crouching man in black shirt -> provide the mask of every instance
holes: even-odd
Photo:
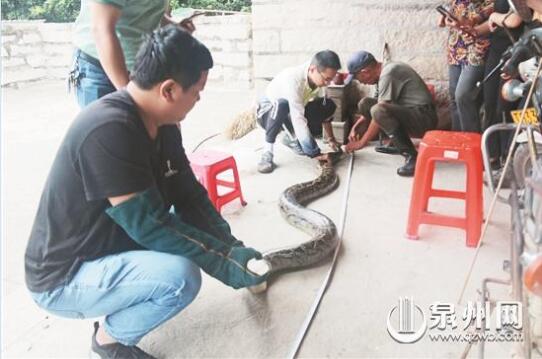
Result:
[[[208,72],[213,63],[209,50],[188,33],[175,26],[167,26],[154,32],[139,50],[127,89],[110,94],[90,105],[79,114],[68,131],[57,154],[44,189],[25,255],[26,283],[36,303],[51,313],[70,318],[106,317],[103,326],[96,324],[91,346],[93,352],[104,358],[148,358],[152,357],[135,346],[142,337],[184,309],[196,296],[201,285],[200,269],[231,287],[240,288],[259,284],[266,279],[247,270],[247,262],[262,255],[255,250],[246,247],[232,235],[229,226],[212,205],[205,190],[195,178],[184,151],[178,124],[195,105],[206,83]]]

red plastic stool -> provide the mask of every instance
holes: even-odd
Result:
[[[215,208],[220,212],[222,206],[239,197],[243,206],[247,204],[244,200],[242,195],[239,177],[236,164],[234,157],[226,153],[212,150],[201,150],[187,155],[193,170],[200,183],[207,189],[208,195]],[[219,179],[218,175],[228,170],[232,170],[234,179],[233,182]],[[224,194],[219,195],[217,186],[221,186],[234,189]]]
[[[483,178],[481,144],[481,136],[476,133],[441,131],[430,131],[425,134],[420,144],[411,198],[408,223],[406,236],[410,239],[418,239],[418,229],[420,224],[429,224],[454,227],[463,229],[467,232],[466,246],[471,247],[477,246],[481,232],[481,228],[483,220]],[[432,185],[436,161],[457,162],[463,162],[466,166],[466,192],[436,189]],[[456,217],[428,212],[429,197],[453,198],[465,200],[465,218]]]

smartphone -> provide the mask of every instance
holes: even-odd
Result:
[[[198,16],[203,15],[206,13],[204,12],[194,12],[193,14],[188,17],[184,19],[183,18],[183,22],[185,20],[191,20]]]
[[[440,5],[436,7],[436,9],[437,11],[444,16],[449,18],[457,23],[459,23],[459,19],[455,16],[449,11],[441,5]],[[465,29],[464,28],[460,28],[460,30],[469,35],[472,37],[476,38],[476,35]]]
[[[436,10],[444,16],[449,18],[456,22],[459,22],[459,20],[449,11],[441,5],[440,5],[436,7]]]

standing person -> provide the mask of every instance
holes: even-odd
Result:
[[[410,176],[414,174],[417,156],[417,152],[409,136],[422,137],[425,132],[436,128],[438,121],[436,110],[430,93],[425,83],[417,72],[407,64],[399,62],[388,62],[384,64],[377,61],[371,53],[364,51],[359,51],[348,60],[348,70],[350,74],[346,81],[348,83],[353,79],[365,84],[378,86],[378,99],[367,97],[362,99],[358,106],[361,116],[354,125],[349,136],[350,143],[343,147],[346,152],[352,152],[364,148],[372,138],[376,136],[381,129],[389,136],[394,146],[385,148],[387,153],[399,153],[405,157],[405,164],[396,171],[399,176]],[[356,135],[356,129],[361,123],[370,121],[367,130],[358,141]]]
[[[487,20],[493,11],[493,0],[449,0],[449,10],[458,21],[448,17],[441,16],[439,23],[440,27],[449,26],[449,33],[447,51],[447,56],[449,68],[449,89],[451,100],[452,131],[481,132],[480,114],[480,97],[476,87],[477,82],[483,80],[485,59],[490,45],[487,35],[489,31]]]
[[[125,86],[129,80],[129,74],[133,67],[135,56],[146,34],[150,33],[161,25],[169,24],[173,22],[165,11],[169,12],[169,0],[82,0],[80,12],[75,22],[74,35],[74,43],[76,47],[74,58],[74,65],[68,80],[75,89],[79,106],[82,108],[101,97]],[[192,33],[195,29],[194,24],[189,20],[179,24]]]
[[[488,20],[488,24],[491,31],[490,38],[490,45],[487,59],[484,77],[488,76],[491,71],[497,66],[507,48],[512,45],[512,41],[508,36],[504,28],[506,25],[515,41],[519,38],[523,30],[522,20],[519,15],[510,12],[510,7],[507,0],[495,0],[495,12],[491,14]],[[493,124],[505,122],[512,122],[510,111],[517,108],[518,102],[508,102],[502,99],[500,95],[501,89],[504,82],[499,75],[499,70],[484,83],[483,90],[485,117],[485,129]],[[489,141],[489,151],[492,164],[496,166],[500,165],[500,159],[504,156],[508,143],[506,134],[496,133]]]
[[[213,63],[209,50],[185,31],[171,24],[158,30],[143,45],[137,56],[126,88],[107,95],[82,110],[69,128],[52,166],[40,202],[25,254],[25,279],[34,301],[42,308],[56,315],[69,318],[89,318],[106,316],[102,326],[95,322],[91,345],[92,353],[103,358],[153,358],[136,346],[144,336],[180,312],[194,300],[201,285],[200,269],[229,286],[239,288],[256,285],[266,279],[247,270],[248,260],[261,258],[261,253],[246,247],[232,235],[229,225],[212,205],[205,190],[196,179],[185,154],[178,125],[199,99]]]
[[[327,154],[323,156],[313,136],[322,135],[322,124],[325,130],[332,148],[338,148],[339,146],[332,132],[331,122],[336,106],[331,99],[327,99],[325,95],[325,88],[334,78],[341,66],[339,56],[331,50],[324,50],[315,54],[310,62],[298,66],[285,69],[276,76],[267,87],[265,94],[258,102],[257,117],[257,122],[265,131],[265,141],[264,152],[258,165],[258,172],[263,173],[271,173],[275,167],[273,160],[274,144],[279,133],[285,128],[288,132],[283,140],[285,145],[289,147],[297,154],[304,155],[321,160],[328,160]]]

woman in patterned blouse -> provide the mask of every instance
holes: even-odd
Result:
[[[494,0],[448,0],[449,10],[458,21],[453,20],[449,17],[440,17],[440,27],[448,26],[449,30],[447,53],[449,69],[449,88],[451,100],[452,130],[458,131],[481,132],[479,111],[482,100],[476,90],[476,83],[482,80],[484,73],[484,63],[490,44],[488,37],[489,31],[487,20],[493,11],[494,5]]]

